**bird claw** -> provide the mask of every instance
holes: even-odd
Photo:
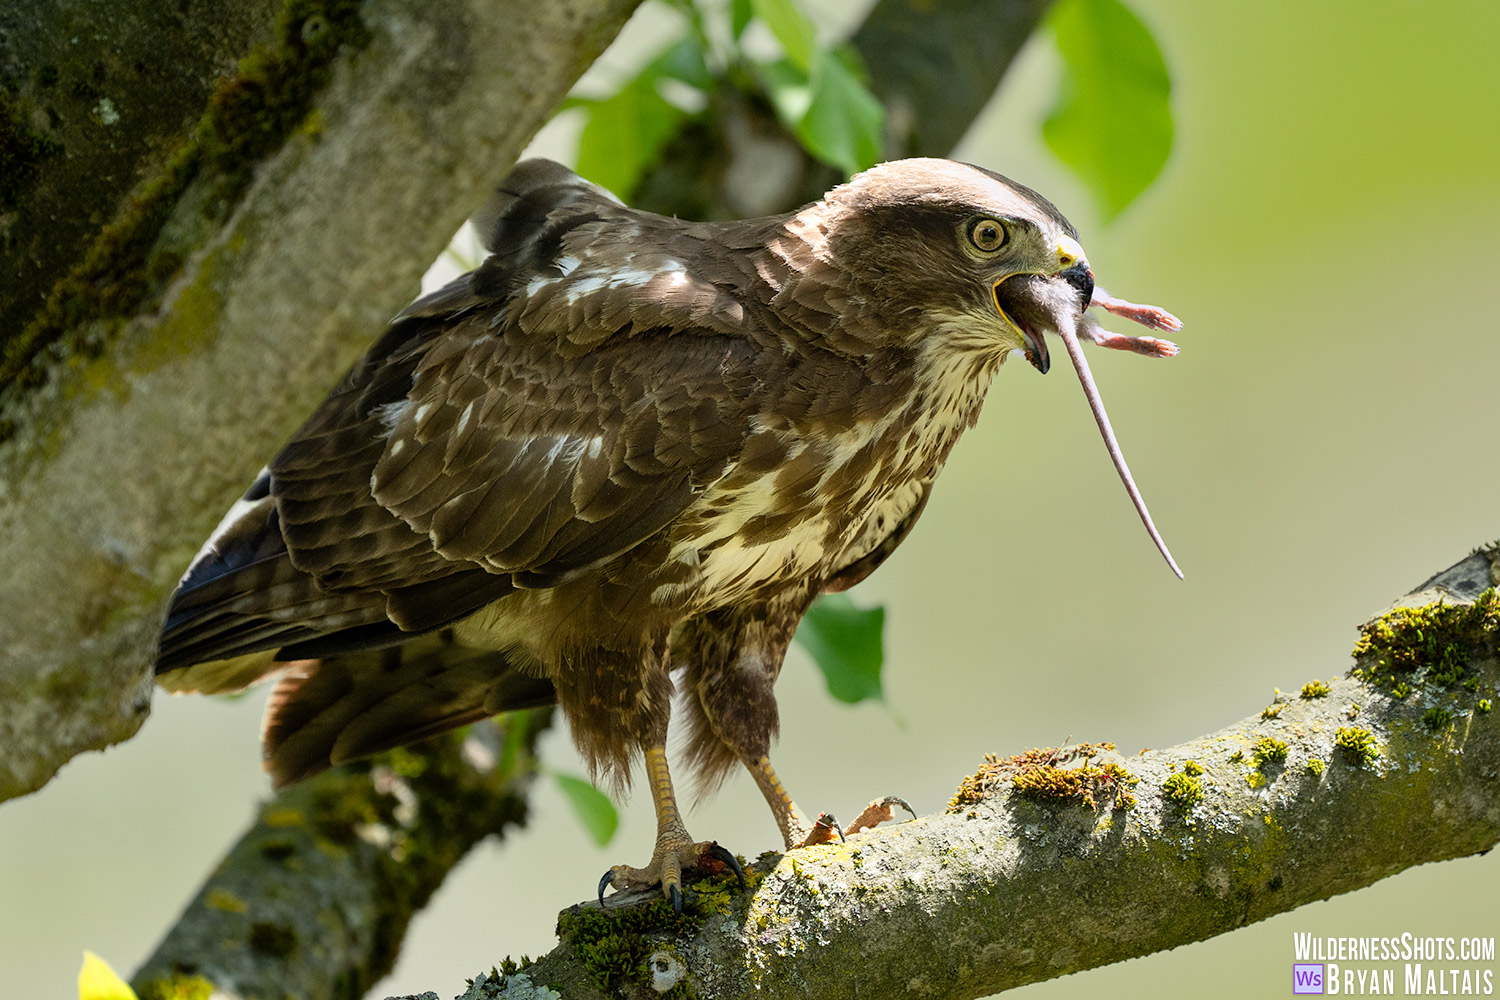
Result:
[[[735,875],[739,883],[739,887],[742,892],[748,889],[742,866],[734,854],[715,842],[711,842],[704,852],[704,856],[712,858],[727,866]]]
[[[612,886],[619,892],[646,889],[659,885],[663,896],[671,902],[674,912],[681,915],[685,896],[682,886],[682,874],[685,869],[704,867],[703,862],[708,859],[723,865],[733,872],[738,880],[741,891],[748,889],[742,866],[735,856],[716,842],[700,842],[685,841],[679,844],[659,845],[650,862],[643,869],[618,864],[604,873],[598,884],[598,898],[601,908],[607,908],[605,889]]]
[[[611,869],[606,871],[599,881],[598,886],[598,901],[601,909],[606,908],[605,898],[604,893],[605,889],[611,885],[614,877],[614,871]]]

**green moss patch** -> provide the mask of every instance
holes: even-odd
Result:
[[[1114,761],[1096,765],[1091,760],[1103,752],[1115,750],[1112,743],[1092,744],[1085,743],[1066,748],[1035,748],[1024,753],[1003,758],[988,753],[978,772],[964,779],[947,808],[947,813],[955,813],[986,798],[1005,781],[1018,793],[1037,800],[1071,800],[1088,809],[1097,809],[1102,803],[1125,809],[1133,808],[1137,798],[1131,791],[1140,779]],[[1079,760],[1084,762],[1071,766],[1061,766]]]
[[[646,963],[649,956],[660,948],[664,939],[692,937],[702,926],[702,918],[693,912],[692,904],[681,914],[675,913],[670,903],[664,898],[614,909],[575,906],[559,916],[558,934],[577,954],[598,987],[605,990],[626,982],[649,984],[652,977]]]
[[[1422,721],[1427,728],[1434,731],[1445,729],[1451,722],[1451,714],[1448,710],[1438,707],[1432,707],[1424,715]]]
[[[1345,758],[1350,763],[1356,766],[1373,766],[1380,754],[1374,735],[1369,730],[1349,727],[1341,727],[1336,731],[1335,747]]]
[[[535,962],[530,956],[523,954],[518,962],[507,955],[497,967],[492,966],[490,976],[491,980],[498,980],[507,976],[513,975],[530,967]],[[472,987],[474,980],[467,980],[467,984]]]
[[[139,985],[138,994],[140,1000],[209,1000],[216,992],[215,984],[203,977],[186,975],[175,975],[166,979],[147,981]]]
[[[1253,746],[1251,760],[1254,767],[1257,771],[1263,771],[1268,765],[1285,763],[1290,751],[1288,745],[1282,741],[1269,737],[1264,737]]]
[[[43,161],[61,152],[62,146],[47,135],[32,130],[29,123],[30,107],[7,88],[0,86],[0,212],[11,210],[21,204],[27,190],[39,177]]]
[[[1326,697],[1331,693],[1331,685],[1315,679],[1305,684],[1301,690],[1300,695],[1302,699],[1308,700]]]
[[[259,163],[278,149],[307,116],[315,96],[331,77],[333,60],[343,46],[365,46],[371,35],[361,19],[359,0],[287,0],[277,18],[272,40],[253,49],[240,63],[235,74],[220,81],[191,137],[170,159],[163,171],[142,185],[97,236],[78,264],[54,287],[43,307],[20,333],[6,340],[0,353],[0,386],[35,386],[44,372],[31,362],[49,347],[88,358],[101,354],[106,337],[85,335],[84,327],[99,322],[122,321],[145,307],[182,263],[178,251],[158,245],[162,230],[189,185],[198,180],[208,185],[209,195],[199,200],[206,213],[221,219],[242,198]],[[0,108],[0,144],[15,151],[23,168],[47,152],[38,146],[11,145],[8,104]],[[0,176],[9,179],[13,172],[0,166]],[[0,439],[14,429],[0,426]]]
[[[1204,798],[1204,787],[1198,777],[1184,773],[1175,773],[1170,775],[1163,784],[1163,794],[1166,799],[1186,811]]]
[[[1493,588],[1479,595],[1473,604],[1437,602],[1418,608],[1397,608],[1360,627],[1362,634],[1352,653],[1359,662],[1353,675],[1401,700],[1423,684],[1449,690],[1466,685],[1466,662],[1477,656],[1486,656],[1500,650],[1500,599]]]

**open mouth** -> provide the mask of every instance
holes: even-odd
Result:
[[[996,284],[993,289],[996,306],[1021,333],[1026,344],[1026,360],[1044,374],[1050,369],[1050,358],[1045,339],[1045,333],[1058,331],[1066,316],[1076,323],[1087,305],[1092,292],[1093,281],[1084,269],[1081,280],[1088,286],[1085,291],[1068,271],[1056,276],[1031,273],[1015,274]],[[1080,295],[1086,291],[1087,295],[1080,300]]]

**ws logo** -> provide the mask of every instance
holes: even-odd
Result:
[[[1295,963],[1293,967],[1293,994],[1321,994],[1325,993],[1324,984],[1324,965],[1320,963]]]

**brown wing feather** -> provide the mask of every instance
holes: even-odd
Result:
[[[705,277],[716,268],[749,266],[696,226],[632,211],[556,164],[532,163],[518,166],[481,222],[487,245],[497,251],[480,268],[409,306],[269,465],[269,502],[273,515],[243,529],[277,548],[275,565],[256,569],[212,551],[197,578],[178,590],[158,669],[292,643],[336,654],[342,627],[354,649],[452,622],[522,586],[551,586],[623,553],[668,525],[728,464],[748,432],[741,399],[763,380],[764,357],[776,351],[729,289],[737,284]],[[383,637],[381,621],[393,622],[401,631]]]

